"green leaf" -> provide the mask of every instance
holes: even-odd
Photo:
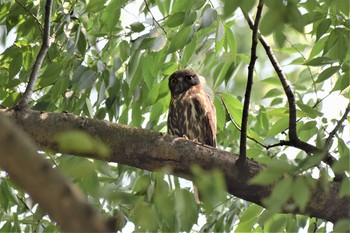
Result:
[[[142,23],[138,22],[134,22],[136,23],[132,23],[130,26],[131,30],[135,32],[142,32],[145,28],[145,27]]]
[[[184,1],[174,1],[174,3],[172,9],[172,13],[187,11],[191,10],[193,2],[191,1],[192,2]]]
[[[81,55],[84,57],[85,55],[87,45],[85,35],[82,31],[80,31],[78,40],[77,44],[77,48]]]
[[[22,54],[20,53],[18,54],[14,54],[12,61],[10,62],[9,69],[9,78],[13,78],[14,77],[18,74],[21,69],[22,65],[22,59],[23,61]]]
[[[113,33],[117,27],[118,21],[119,23],[120,15],[121,14],[120,7],[127,1],[125,0],[112,0],[106,7],[102,12],[102,14],[101,18],[103,23],[101,24],[105,26],[106,26],[107,30],[109,33]],[[95,1],[98,2],[100,1]]]
[[[243,105],[242,104],[237,98],[232,95],[225,93],[224,93],[221,95],[222,99],[227,107],[228,110],[235,123],[240,127],[242,114]]]
[[[268,169],[264,169],[266,170],[263,170],[257,175],[252,178],[249,182],[249,184],[255,185],[253,184],[262,185],[267,185],[271,184],[280,179],[280,177],[275,173],[277,172]]]
[[[190,193],[188,190],[184,189],[176,189],[175,192],[175,201],[176,205],[174,210],[177,218],[178,224],[180,227],[181,231],[189,232],[192,228],[194,224],[196,224],[198,216],[198,208],[195,201],[193,193]]]
[[[333,90],[332,88],[332,92],[339,90],[342,91],[349,87],[350,85],[349,72],[339,77],[335,84]]]
[[[328,30],[331,24],[331,20],[327,18],[328,19],[325,19],[318,25],[316,35],[316,41],[318,41]]]
[[[216,32],[215,47],[215,51],[216,55],[218,55],[222,48],[224,43],[225,30],[224,29],[223,23],[220,21],[219,20]]]
[[[332,64],[336,62],[337,61],[327,57],[316,57],[316,58],[309,60],[304,63],[304,65],[315,66],[320,66]]]
[[[348,16],[349,14],[350,9],[350,5],[349,1],[338,0],[334,0],[330,3],[335,7],[337,11],[341,11],[343,14]]]
[[[345,171],[349,171],[350,169],[350,165],[348,161],[350,161],[350,151],[348,147],[341,141],[343,140],[338,140],[338,148],[343,151],[345,151],[344,154],[342,154],[338,161],[336,161],[332,168],[335,173],[340,174],[344,173]],[[344,145],[341,145],[342,144]]]
[[[63,151],[70,153],[78,153],[95,154],[95,156],[99,156],[104,157],[108,156],[110,152],[109,148],[106,146],[100,141],[94,138],[85,132],[74,130],[71,131],[65,132],[58,135],[57,138],[58,147]]]
[[[203,14],[200,26],[200,29],[206,28],[210,26],[216,21],[217,17],[217,11],[214,9],[210,7],[206,9]]]
[[[253,221],[255,225],[257,217],[262,213],[263,209],[262,207],[255,204],[252,204],[244,211],[240,218],[240,222],[251,222]]]
[[[235,64],[236,62],[236,52],[237,54],[236,47],[236,43],[234,35],[232,31],[228,25],[226,24],[224,24],[225,36],[225,41],[227,44],[231,55],[233,58]]]
[[[260,26],[259,28],[261,33],[266,36],[269,35],[276,30],[276,29],[280,27],[280,25],[277,25],[281,22],[283,22],[283,20],[280,13],[272,10],[268,10],[263,16],[261,20]]]
[[[305,124],[301,124],[303,125],[299,128],[297,129],[300,131],[308,131],[316,127],[316,123],[317,125],[316,121],[308,121],[310,122],[306,122]]]
[[[101,10],[105,7],[105,2],[106,4],[107,0],[102,0],[100,1],[89,1],[85,9],[85,12],[90,13],[95,13]]]
[[[191,57],[195,54],[195,50],[197,45],[197,35],[195,34],[190,43],[186,45],[183,52],[183,57],[182,55],[181,60],[182,64],[187,64]]]
[[[296,177],[293,183],[292,192],[292,197],[295,202],[302,211],[304,210],[309,200],[310,200],[311,194],[310,188],[307,184],[303,177]]]
[[[346,179],[343,179],[340,187],[339,196],[341,197],[350,196],[350,180],[345,178]],[[348,169],[347,171],[349,171]]]
[[[45,70],[38,80],[38,87],[40,88],[45,87],[49,85],[52,85],[60,76],[60,74],[62,70],[62,65],[59,63],[52,63],[48,65],[47,66]]]
[[[226,113],[222,103],[220,100],[217,96],[215,96],[214,101],[214,105],[216,109],[217,123],[217,130],[219,131],[223,129],[226,122]]]
[[[190,43],[190,36],[193,29],[192,25],[190,26],[188,26],[184,27],[177,32],[173,38],[169,38],[170,42],[170,44],[168,52],[169,53],[175,52],[175,51],[183,48],[189,41]]]
[[[317,116],[321,116],[321,113],[319,112],[315,109],[309,106],[304,104],[299,101],[297,101],[297,105],[303,112],[307,114],[307,116],[313,119],[317,117]]]
[[[286,205],[286,203],[290,197],[292,189],[292,180],[291,178],[287,176],[277,183],[274,187],[271,194],[268,198],[263,201],[267,208],[271,208],[273,210],[280,210],[285,203]]]
[[[285,130],[287,129],[289,123],[289,119],[287,118],[283,118],[281,119],[280,119],[276,122],[270,127],[270,130],[267,135],[266,138],[273,137]]]
[[[284,230],[281,230],[285,228],[286,219],[286,215],[274,215],[264,226],[264,230],[267,232],[280,232]]]
[[[314,44],[310,53],[309,60],[310,60],[314,57],[321,53],[323,50],[328,36],[324,36],[326,37],[323,37]]]
[[[342,219],[338,221],[337,221],[334,226],[333,231],[334,232],[349,232],[350,230],[350,224],[348,219]]]
[[[165,20],[164,25],[164,26],[171,27],[176,27],[180,25],[184,22],[185,16],[185,12],[177,12],[171,15]]]
[[[232,17],[234,11],[238,8],[240,1],[224,0],[223,0],[224,4],[223,11],[224,9],[224,17],[227,18]]]
[[[263,98],[263,99],[268,98],[270,98],[283,95],[284,92],[278,88],[275,88],[271,89],[267,92]]]
[[[162,34],[160,34],[154,41],[151,47],[151,51],[159,52],[160,50],[164,48],[167,42],[167,38]]]
[[[340,67],[338,66],[334,66],[330,67],[322,71],[318,76],[318,78],[315,83],[323,82],[324,81],[328,79],[329,78],[338,71],[339,71]]]
[[[97,77],[96,73],[87,67],[83,66],[84,65],[79,65],[76,69],[73,74],[72,81],[72,83],[76,84],[78,90],[83,90],[88,88],[92,86],[96,80],[97,78]]]
[[[164,107],[163,103],[159,102],[159,101],[155,103],[152,107],[152,108],[150,116],[150,121],[154,120],[154,119],[159,117],[164,111],[165,109],[165,105]]]
[[[140,231],[149,231],[153,232],[157,231],[158,227],[158,221],[157,214],[155,210],[154,206],[139,199],[139,200],[133,207],[129,216],[131,220],[136,226],[135,230]]]

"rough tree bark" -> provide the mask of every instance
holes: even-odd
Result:
[[[20,129],[6,117],[0,115],[0,167],[6,171],[10,175],[11,179],[27,192],[32,197],[35,202],[38,202],[43,211],[49,214],[52,219],[57,222],[59,227],[66,232],[102,232],[113,231],[115,228],[111,221],[107,221],[104,216],[91,206],[84,195],[76,188],[72,182],[59,173],[58,169],[53,169],[50,163],[44,158],[37,154],[37,149],[34,145],[29,136]]]
[[[172,174],[192,180],[191,167],[195,163],[206,169],[218,169],[222,171],[225,178],[228,191],[232,195],[263,206],[262,200],[270,194],[273,186],[248,185],[247,181],[265,167],[247,158],[247,170],[243,171],[235,166],[238,156],[218,149],[201,145],[191,141],[147,130],[104,121],[85,118],[65,113],[50,113],[27,110],[21,112],[0,110],[0,116],[5,115],[11,118],[43,148],[49,148],[53,151],[120,163],[139,168],[154,171],[165,166],[171,169]],[[319,184],[312,192],[312,197],[304,210],[286,209],[281,211],[285,213],[296,213],[324,219],[333,222],[346,218],[350,218],[350,197],[338,197],[340,184],[336,182],[330,182],[327,191]],[[111,150],[111,154],[106,157],[99,157],[95,154],[81,154],[60,149],[55,139],[57,134],[70,130],[81,130],[103,141]]]

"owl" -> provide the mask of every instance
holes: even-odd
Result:
[[[203,143],[210,146],[216,147],[216,111],[213,102],[213,98],[210,94],[209,88],[207,87],[203,78],[198,76],[194,71],[187,69],[177,71],[170,76],[169,81],[169,87],[171,94],[171,98],[167,123],[168,127],[168,133],[172,135],[176,135],[180,137],[183,137]]]

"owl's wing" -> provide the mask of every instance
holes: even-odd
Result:
[[[206,144],[211,146],[216,147],[216,111],[212,101],[208,95],[203,90],[198,93],[197,94],[192,96],[191,101],[192,101],[197,113],[197,119],[198,121],[196,125],[197,129],[199,129],[200,133],[200,141]]]

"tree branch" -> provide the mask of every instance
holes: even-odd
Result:
[[[299,140],[297,135],[296,126],[296,111],[295,98],[293,93],[289,85],[286,77],[282,70],[282,69],[270,47],[263,37],[259,34],[258,38],[265,50],[267,55],[277,74],[279,78],[284,90],[288,100],[289,108],[289,137],[290,141],[297,141]],[[247,22],[251,29],[253,30],[254,26],[248,14],[242,9],[242,11]]]
[[[271,48],[266,41],[263,36],[259,34],[258,37],[260,42],[264,48],[268,57],[276,72],[279,78],[284,90],[288,100],[289,108],[289,141],[282,141],[279,143],[267,147],[270,148],[281,145],[288,145],[302,150],[309,154],[320,153],[322,152],[322,150],[306,142],[301,141],[298,137],[296,127],[297,120],[296,117],[296,108],[294,95],[288,83],[287,79],[280,66]],[[334,164],[336,160],[330,153],[326,153],[327,156],[322,160],[331,167]],[[249,25],[251,29],[253,29],[253,25],[252,21],[247,13],[242,9],[243,14]]]
[[[90,206],[85,198],[77,188],[69,181],[60,174],[57,169],[53,169],[49,163],[44,158],[37,154],[37,150],[26,133],[21,130],[8,119],[4,116],[0,116],[0,166],[10,175],[11,179],[22,187],[32,197],[34,201],[39,203],[40,207],[52,217],[58,224],[61,229],[67,232],[105,232],[114,230],[98,212]]]
[[[28,84],[24,93],[21,99],[18,104],[14,107],[17,110],[24,109],[22,108],[27,108],[31,97],[35,88],[35,87],[41,66],[44,59],[50,46],[50,23],[52,8],[53,0],[48,0],[46,1],[45,10],[45,19],[43,35],[41,48],[36,58],[36,60],[32,68]]]
[[[329,134],[328,138],[326,139],[325,148],[326,146],[326,151],[328,151],[331,143],[331,141],[336,134],[340,127],[347,117],[350,111],[350,103],[349,103],[342,117],[338,122],[334,128]]]
[[[241,126],[240,143],[239,159],[237,163],[238,165],[246,163],[246,153],[247,133],[247,129],[249,114],[250,99],[253,82],[254,68],[257,57],[256,50],[258,42],[258,34],[259,22],[261,17],[263,6],[263,0],[259,0],[259,5],[258,3],[257,11],[254,24],[252,30],[252,40],[251,53],[250,62],[248,68],[248,73],[246,89],[243,109]]]
[[[238,155],[200,144],[192,141],[142,129],[99,120],[89,119],[65,113],[45,113],[28,109],[24,112],[0,110],[0,116],[5,115],[13,119],[42,147],[61,153],[72,153],[59,148],[55,139],[57,134],[73,130],[81,130],[103,141],[112,151],[111,155],[104,157],[98,157],[97,153],[85,154],[73,153],[76,155],[114,162],[152,171],[165,167],[172,169],[172,174],[189,179],[193,179],[191,169],[192,165],[197,164],[205,169],[220,169],[224,176],[229,193],[237,197],[263,206],[263,199],[270,195],[274,185],[266,186],[250,185],[247,181],[265,168],[253,160],[247,159],[245,172],[240,169],[234,169]],[[330,182],[327,187],[319,185],[312,190],[312,197],[304,210],[286,208],[280,211],[286,213],[296,213],[321,218],[333,222],[343,218],[350,218],[350,197],[339,197],[340,183]]]
[[[164,33],[167,34],[167,32],[165,30],[158,22],[155,18],[151,11],[147,2],[147,0],[144,0],[145,5],[148,11],[151,15],[153,20],[159,27],[160,28],[161,28]]]
[[[37,17],[32,13],[28,10],[26,6],[18,0],[15,0],[15,2],[19,5],[32,17],[33,17],[37,24],[39,29],[41,32],[42,33],[43,33],[43,29],[41,24]]]
[[[225,110],[229,117],[231,122],[235,127],[237,130],[241,131],[241,129],[236,123],[233,119],[232,115],[231,115],[225,102],[223,98],[222,97],[221,95],[220,97],[221,101],[225,109]],[[253,141],[259,145],[265,148],[266,149],[268,149],[268,146],[265,145],[252,137],[247,134],[247,138]]]

